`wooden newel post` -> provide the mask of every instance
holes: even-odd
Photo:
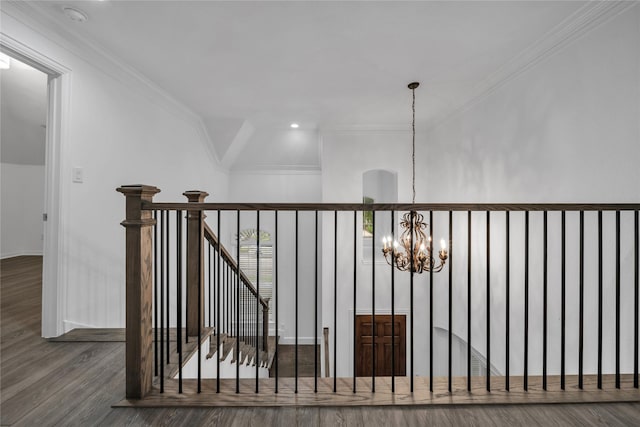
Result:
[[[142,202],[152,202],[153,196],[160,191],[157,187],[142,185],[120,186],[117,190],[126,196],[126,219],[121,223],[126,229],[126,397],[130,399],[141,399],[151,391],[153,371],[152,324],[153,252],[152,232],[155,221],[150,210],[142,210]]]
[[[187,248],[186,276],[187,280],[187,303],[186,327],[188,336],[197,336],[199,330],[202,331],[204,326],[204,230],[203,222],[205,215],[201,210],[187,212],[187,238],[186,242]],[[187,197],[189,203],[202,203],[209,193],[201,191],[186,191],[183,195]]]

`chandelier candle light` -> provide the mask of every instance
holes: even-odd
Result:
[[[441,239],[441,248],[438,254],[440,262],[436,265],[436,259],[432,256],[432,244],[431,237],[426,235],[425,231],[428,225],[424,221],[423,215],[413,210],[404,214],[400,224],[403,230],[399,242],[391,236],[386,236],[382,238],[383,246],[382,252],[388,264],[394,266],[401,271],[406,271],[410,270],[415,273],[430,272],[428,271],[438,272],[443,269],[448,257],[445,240]],[[412,90],[412,191],[412,204],[415,204],[415,89],[419,86],[418,82],[409,83],[408,88]]]

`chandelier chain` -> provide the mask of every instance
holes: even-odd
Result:
[[[412,88],[412,204],[415,204],[415,198],[416,194],[415,187],[415,88]]]

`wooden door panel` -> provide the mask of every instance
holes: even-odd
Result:
[[[357,376],[366,376],[371,374],[372,368],[372,363],[373,347],[371,343],[362,343],[360,350],[358,354],[357,362]]]
[[[372,330],[372,322],[370,321],[370,317],[371,316],[367,316],[369,319],[363,319],[360,323],[359,335],[362,337],[370,337],[373,335]]]

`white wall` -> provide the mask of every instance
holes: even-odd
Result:
[[[432,184],[420,190],[432,200],[446,201],[577,202],[597,200],[602,201],[630,202],[638,200],[640,171],[636,166],[640,159],[639,128],[639,66],[638,7],[633,7],[495,90],[469,109],[450,118],[420,140],[422,155],[427,157],[427,173],[422,177]]]
[[[245,172],[235,171],[230,173],[228,198],[230,202],[245,202],[249,201],[259,203],[296,202],[300,203],[309,202],[319,203],[322,199],[321,184],[321,171],[297,171],[267,170],[265,171],[249,171]]]
[[[1,239],[0,246],[1,258],[23,255],[41,255],[43,247],[42,238],[43,229],[42,216],[44,209],[44,166],[36,165],[18,165],[7,163],[0,164],[1,205],[1,227],[0,231]]]
[[[533,66],[427,133],[419,128],[417,138],[417,202],[639,202],[640,118],[640,8],[634,7]],[[395,132],[332,132],[323,135],[323,202],[358,202],[361,197],[361,176],[364,171],[375,168],[398,170],[399,202],[410,200],[410,133]],[[505,279],[503,213],[495,213],[491,220],[491,325],[492,365],[504,372]],[[338,237],[338,352],[351,352],[353,284],[353,219],[340,217]],[[511,374],[521,374],[523,358],[523,213],[511,215]],[[530,217],[530,334],[529,373],[541,373],[542,275],[542,213]],[[593,314],[597,306],[596,214],[586,214],[585,327],[585,372],[594,372],[596,365],[596,338],[597,318]],[[473,214],[472,344],[485,355],[485,277],[485,214]],[[577,372],[577,260],[578,215],[567,213],[567,371]],[[611,373],[614,366],[614,214],[604,213],[604,370]],[[453,332],[466,339],[466,223],[465,212],[454,214],[454,291]],[[549,373],[559,373],[560,263],[559,239],[555,237],[549,241]],[[428,278],[416,275],[415,295],[416,355],[416,375],[427,375]],[[324,219],[323,264],[323,326],[333,327],[333,217]],[[622,318],[632,317],[632,281],[631,214],[623,213],[621,251],[622,266]],[[434,275],[434,326],[447,329],[447,272]],[[371,310],[371,266],[359,263],[357,267],[358,283],[358,310]],[[380,264],[376,267],[376,307],[389,304],[389,267]],[[631,370],[633,333],[628,320],[622,324],[622,371]],[[396,310],[409,308],[407,275],[396,273]],[[437,214],[433,224],[436,238],[447,234],[447,214]],[[549,213],[549,234],[557,237],[560,229],[560,213]],[[339,356],[338,375],[351,375],[350,361]]]
[[[398,173],[398,202],[411,201],[410,132],[359,132],[331,132],[323,135],[322,158],[322,181],[323,203],[360,203],[362,199],[363,173],[373,169],[383,169]],[[330,348],[333,355],[333,332],[338,329],[338,361],[337,376],[351,375],[353,320],[354,221],[352,212],[338,214],[338,257],[338,293],[337,328],[333,323],[334,291],[334,214],[328,213],[323,215],[323,265],[322,326],[330,329]],[[390,314],[390,297],[391,289],[388,265],[380,263],[363,262],[362,214],[357,214],[356,236],[357,314],[371,313],[372,308],[371,275],[374,267],[376,276],[376,314]],[[396,274],[396,313],[407,313],[407,332],[410,328],[408,282],[407,275]],[[423,287],[416,286],[416,300],[424,300]],[[390,216],[386,215],[376,215],[376,220],[390,223]],[[415,317],[414,324],[424,325],[423,319]],[[411,355],[407,350],[407,364]],[[426,372],[416,370],[417,375]],[[416,277],[417,283],[422,278]]]
[[[91,51],[50,32],[9,7],[2,6],[2,34],[59,63],[70,70],[69,110],[64,112],[64,125],[61,152],[61,218],[63,223],[60,265],[63,270],[60,299],[65,330],[77,326],[123,327],[125,313],[125,276],[124,229],[120,224],[125,214],[123,196],[114,190],[121,185],[141,183],[155,185],[162,190],[155,200],[174,201],[183,200],[182,191],[202,188],[222,199],[226,197],[227,175],[220,171],[194,117],[156,89],[148,86],[118,65]],[[84,183],[72,183],[72,167],[83,167]],[[52,333],[63,333],[62,326],[57,324]]]
[[[438,156],[429,158],[425,179],[433,185],[420,190],[432,200],[451,202],[637,202],[640,198],[640,171],[637,167],[640,157],[640,8],[633,7],[497,89],[465,111],[440,124],[421,143],[421,147]],[[530,340],[529,369],[539,374],[542,368],[542,214],[531,214],[530,277]],[[511,270],[511,372],[521,372],[523,364],[523,214],[513,213],[511,253],[516,258]],[[585,330],[590,331],[585,338],[585,370],[592,373],[596,370],[597,292],[596,214],[586,214]],[[577,373],[578,286],[578,215],[570,212],[567,216],[567,329],[567,371]],[[613,372],[615,339],[614,214],[604,213],[604,372]],[[504,314],[505,298],[503,213],[492,218],[492,270],[492,348],[504,346]],[[557,238],[550,240],[549,283],[549,371],[559,373],[560,263],[560,243]],[[622,316],[628,320],[632,314],[632,214],[623,212],[621,245],[622,273]],[[484,289],[475,286],[472,294],[473,308],[480,321],[473,323],[472,336],[480,352],[485,353]],[[621,369],[631,370],[633,331],[623,320],[621,328]],[[474,221],[475,239],[480,245],[473,255],[474,263],[481,263],[485,224],[480,214]],[[557,237],[560,231],[560,214],[549,213],[549,231]],[[492,351],[492,361],[501,371],[504,366],[504,353]],[[456,301],[466,301],[466,292],[460,287],[454,293]],[[462,277],[466,260],[460,260],[453,274]],[[473,278],[474,283],[483,284],[485,272],[480,271]],[[453,232],[459,236],[467,230],[462,221]],[[454,324],[454,331],[466,337],[466,327]],[[433,297],[443,301],[444,292]],[[465,316],[460,309],[455,317]]]
[[[318,138],[317,130],[311,129],[280,129],[269,126],[262,126],[258,124],[235,160],[232,169],[238,171],[273,170],[271,171],[288,170],[297,171],[304,170],[317,171],[319,167]]]
[[[319,172],[311,171],[275,171],[232,172],[229,181],[229,200],[234,202],[297,203],[313,202],[318,203],[321,199],[321,177]],[[291,212],[280,212],[278,216],[278,272],[279,310],[278,327],[281,344],[290,344],[295,342],[296,333],[295,328],[295,247],[296,243],[295,224],[295,214]],[[314,259],[315,255],[314,243],[315,239],[315,212],[300,212],[298,218],[299,257],[298,262],[298,303],[300,309],[298,315],[298,338],[300,344],[312,344],[314,337],[314,314],[313,310],[315,283],[314,277],[315,267]],[[224,244],[229,248],[235,247],[233,239],[236,232],[236,213],[229,213],[223,216],[223,224],[232,224],[223,235]],[[268,231],[275,240],[275,216],[273,212],[261,212],[260,229]],[[241,217],[241,229],[256,227],[256,213],[244,212]],[[320,291],[318,291],[319,303],[318,316],[320,320],[321,310]],[[322,265],[321,251],[319,252],[318,265]],[[321,223],[319,218],[319,236],[322,232]],[[322,336],[319,321],[318,337]],[[209,224],[216,225],[212,217]]]

